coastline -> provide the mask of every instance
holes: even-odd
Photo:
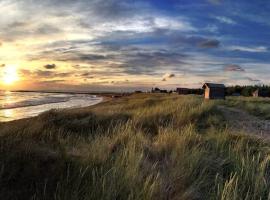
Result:
[[[12,122],[15,121],[37,117],[45,112],[49,111],[50,110],[58,110],[61,112],[65,110],[79,109],[84,108],[90,107],[109,101],[111,98],[107,96],[103,96],[100,95],[95,97],[100,99],[93,100],[90,104],[84,106],[80,105],[73,105],[67,106],[69,105],[63,105],[68,102],[67,101],[63,101],[50,103],[46,103],[37,105],[32,105],[22,106],[14,108],[0,109],[0,123]],[[15,115],[17,116],[12,116]]]

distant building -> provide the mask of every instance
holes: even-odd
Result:
[[[176,91],[179,95],[185,95],[189,94],[189,89],[187,88],[177,88]]]
[[[110,97],[115,98],[119,98],[123,96],[121,95],[113,95]]]
[[[204,89],[204,95],[205,99],[225,99],[225,85],[223,84],[207,83],[205,83],[202,88]]]
[[[256,90],[252,93],[253,98],[254,97],[269,97],[270,95],[268,91],[266,91],[258,89]]]
[[[154,88],[154,90],[152,87],[151,93],[167,93],[167,90],[162,90],[158,88]]]
[[[136,90],[136,91],[133,92],[135,93],[144,93],[140,90]]]
[[[231,96],[241,96],[241,94],[236,92],[234,93],[232,93]]]

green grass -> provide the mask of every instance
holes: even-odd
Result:
[[[225,102],[226,105],[231,106],[237,107],[245,110],[251,114],[266,119],[270,119],[270,98],[266,98],[258,97],[257,98],[251,97],[227,97],[227,99]]]
[[[200,97],[190,96],[139,94],[107,102],[88,108],[59,111],[55,110],[49,111],[35,118],[0,124],[0,199],[64,199],[69,200],[82,199],[139,199],[185,199],[220,199],[224,200],[243,199],[268,199],[270,192],[270,147],[268,143],[248,136],[229,133],[225,128],[226,124],[222,116],[215,107],[219,103],[215,101],[205,101]]]

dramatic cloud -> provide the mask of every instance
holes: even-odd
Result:
[[[54,64],[48,64],[44,65],[44,68],[49,69],[55,69],[56,67],[56,65]]]
[[[249,84],[255,82],[246,77],[259,77],[261,83],[270,83],[268,76],[270,72],[270,51],[268,46],[270,26],[270,13],[265,10],[270,4],[266,2],[258,4],[253,2],[241,1],[235,1],[209,0],[197,2],[185,1],[165,1],[157,2],[153,0],[146,1],[122,0],[65,0],[61,1],[51,0],[46,1],[38,0],[26,0],[22,1],[14,0],[0,0],[0,4],[2,15],[0,19],[0,62],[17,69],[21,79],[20,84],[13,87],[20,87],[38,84],[37,88],[45,84],[44,88],[57,87],[83,89],[93,89],[130,88],[135,89],[148,88],[159,84],[163,87],[172,88],[184,84],[191,87],[197,87],[206,80],[231,84]]]
[[[244,72],[245,71],[241,66],[233,64],[229,65],[228,65],[224,67],[224,71],[231,71]]]

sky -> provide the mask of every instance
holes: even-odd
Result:
[[[121,91],[146,90],[156,87],[171,89],[178,87],[201,87],[204,82],[212,82],[223,83],[227,85],[243,85],[270,84],[269,76],[270,72],[270,2],[263,0],[252,1],[240,0],[143,0],[0,0],[0,90],[68,90],[91,91]]]

